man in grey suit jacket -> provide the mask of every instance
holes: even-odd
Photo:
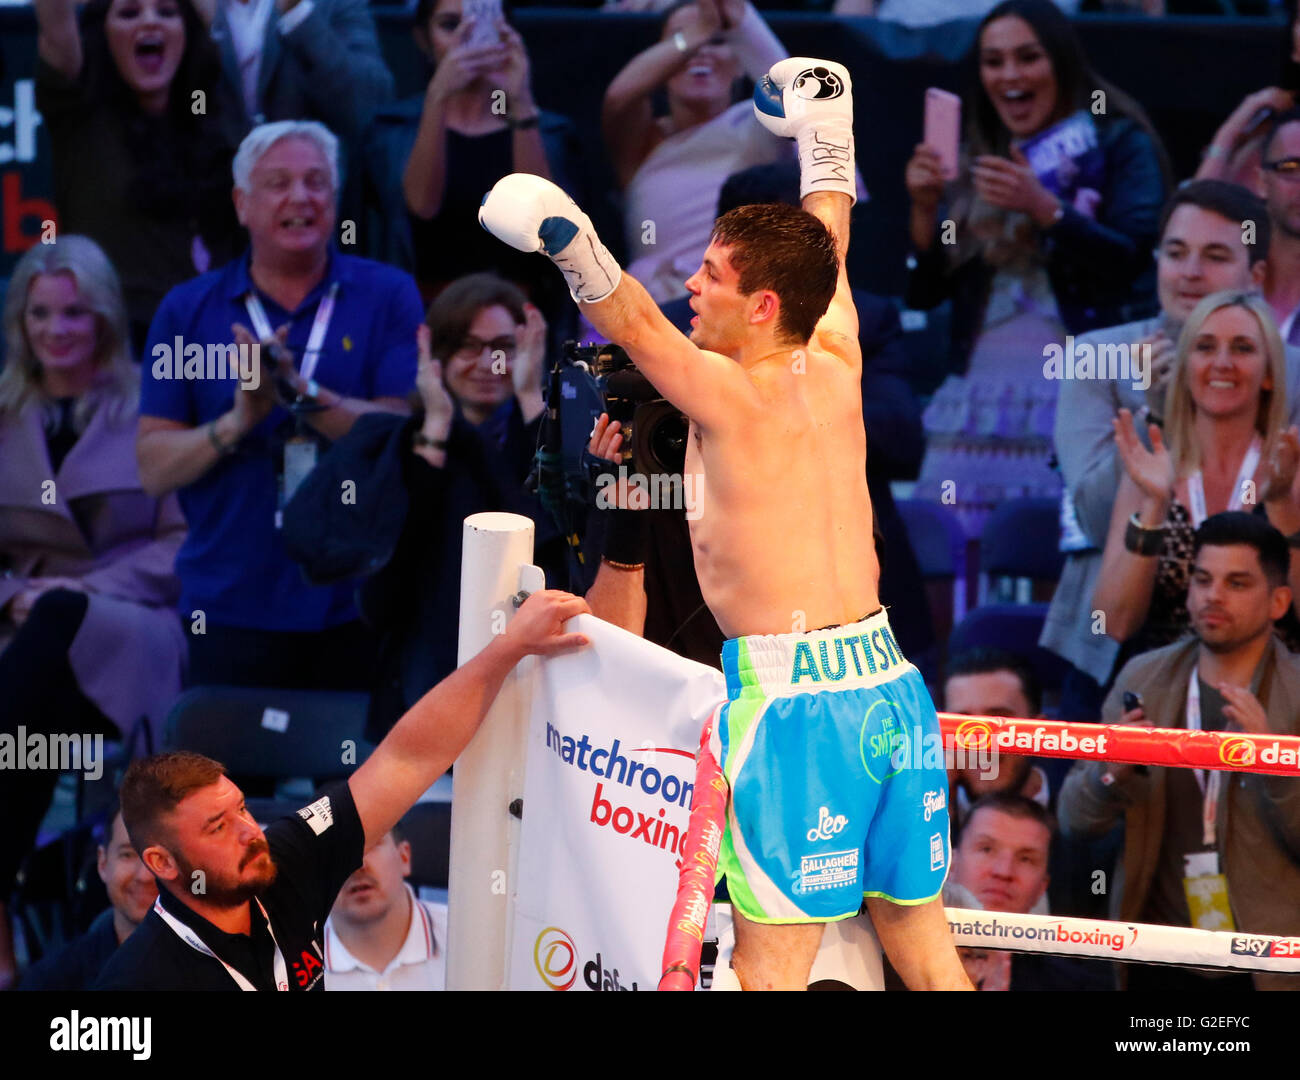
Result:
[[[1122,466],[1116,454],[1112,424],[1120,408],[1130,409],[1145,442],[1147,423],[1163,420],[1165,390],[1171,375],[1182,325],[1202,297],[1223,289],[1251,290],[1262,285],[1270,242],[1270,222],[1264,202],[1243,187],[1217,180],[1192,180],[1175,191],[1162,212],[1157,260],[1160,314],[1153,318],[1092,331],[1073,342],[1076,355],[1089,345],[1097,357],[1103,346],[1151,344],[1150,371],[1132,370],[1115,379],[1064,378],[1056,411],[1054,443],[1064,482],[1062,546],[1068,556],[1039,642],[1103,685],[1121,648],[1094,615],[1092,600]],[[1289,422],[1300,424],[1300,349],[1287,347]]]
[[[377,107],[393,97],[394,83],[380,50],[374,23],[366,0],[194,0],[196,9],[211,29],[222,59],[223,115],[230,118],[232,140],[237,143],[254,125],[288,119],[318,120],[338,135],[351,153],[359,152],[361,138]]]

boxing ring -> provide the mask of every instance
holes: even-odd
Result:
[[[726,805],[726,786],[708,750],[709,726],[724,695],[710,696],[716,674],[588,616],[577,617],[605,636],[587,653],[636,648],[635,663],[686,665],[696,685],[693,726],[677,723],[668,739],[670,704],[650,728],[656,746],[602,748],[604,772],[560,756],[560,727],[585,741],[595,713],[616,714],[637,695],[636,682],[679,676],[675,667],[644,675],[593,666],[596,657],[545,660],[552,686],[536,657],[524,660],[507,679],[479,731],[455,764],[451,849],[447,985],[449,989],[547,988],[594,989],[692,989],[698,986]],[[943,753],[957,756],[1001,753],[1300,777],[1300,737],[1141,728],[939,713]],[[1300,938],[1060,917],[948,908],[950,930],[957,946],[1241,971],[1300,974]],[[476,514],[464,523],[459,656],[462,663],[505,629],[522,592],[543,588],[542,572],[532,565],[533,522],[516,514]],[[565,703],[539,733],[535,698],[585,678],[599,694],[585,706]],[[639,774],[644,793],[650,773],[663,786],[648,798],[613,773],[613,759],[633,758],[642,749],[659,763]],[[556,785],[537,785],[537,774],[548,769],[583,787],[579,806]],[[606,845],[603,861],[574,851],[575,840]],[[544,911],[536,903],[539,890],[552,905]],[[653,905],[637,904],[650,891],[657,897]]]
[[[1300,737],[1131,727],[938,713],[945,753],[1002,753],[1300,777]],[[1250,972],[1261,971],[1300,974],[1300,938],[1066,917],[1008,913],[960,908],[945,908],[956,946]],[[697,757],[696,799],[676,901],[668,928],[659,990],[691,990],[697,982],[706,915],[710,904],[726,803],[725,784],[708,749],[707,727]]]

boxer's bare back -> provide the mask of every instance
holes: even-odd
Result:
[[[687,506],[697,574],[704,598],[726,636],[802,632],[855,622],[877,609],[879,570],[873,542],[872,512],[866,479],[866,442],[861,403],[861,360],[856,317],[843,260],[847,250],[850,200],[842,194],[816,193],[804,199],[804,209],[821,219],[836,239],[840,264],[836,294],[806,344],[785,345],[769,309],[756,310],[754,298],[741,295],[728,248],[711,242],[700,270],[687,283],[696,317],[688,342],[665,319],[640,285],[628,275],[609,298],[583,307],[594,325],[622,346],[661,392],[691,418],[685,468],[694,505]]]
[[[727,637],[757,634],[784,634],[855,622],[878,607],[878,567],[873,540],[872,515],[865,470],[866,445],[860,394],[860,359],[833,354],[826,346],[857,349],[857,342],[825,341],[816,336],[794,356],[789,349],[755,363],[744,372],[754,389],[754,398],[705,427],[692,421],[684,471],[694,476],[690,527],[696,572],[705,601]]]

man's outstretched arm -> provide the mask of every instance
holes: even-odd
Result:
[[[739,365],[718,354],[700,349],[665,317],[643,285],[625,273],[616,289],[602,301],[581,304],[583,313],[603,336],[624,348],[635,365],[668,400],[707,430],[717,416],[735,411],[738,395],[753,393]]]
[[[839,261],[838,287],[827,311],[818,324],[816,332],[844,334],[852,344],[847,353],[860,364],[860,353],[857,347],[858,319],[845,269],[850,229],[850,211],[856,200],[856,174],[853,132],[852,81],[846,68],[836,62],[806,57],[793,57],[775,64],[754,90],[754,110],[758,121],[775,134],[796,139],[800,163],[802,208],[820,219],[834,237]]]
[[[826,312],[817,324],[816,333],[838,333],[846,336],[856,345],[858,340],[859,322],[846,269],[846,259],[849,241],[851,200],[844,194],[836,192],[814,191],[802,199],[803,208],[823,222],[834,237],[840,262],[836,291]],[[860,358],[860,353],[855,349],[853,354]]]
[[[551,655],[588,644],[584,635],[562,632],[563,622],[590,609],[582,598],[547,589],[530,597],[510,622],[507,629],[477,655],[435,686],[408,710],[348,782],[364,829],[366,849],[383,837],[414,803],[450,766],[474,735],[510,671],[526,654]]]
[[[728,407],[734,408],[737,395],[752,392],[738,366],[721,356],[701,350],[666,319],[643,286],[620,268],[596,234],[590,219],[565,192],[549,181],[529,174],[510,174],[495,183],[479,210],[479,223],[507,244],[527,252],[540,251],[550,257],[564,276],[574,300],[582,303],[584,313],[603,336],[625,349],[638,368],[669,401],[706,428]]]

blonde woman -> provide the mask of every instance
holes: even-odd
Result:
[[[0,737],[13,738],[21,725],[27,743],[59,733],[124,737],[143,716],[158,724],[180,688],[185,641],[175,606],[179,590],[171,568],[186,527],[174,497],[156,501],[141,490],[134,450],[138,383],[128,346],[127,318],[118,277],[104,252],[91,239],[69,234],[51,245],[36,244],[16,265],[6,297],[3,320],[8,359],[0,383]],[[5,904],[19,864],[32,845],[58,775],[56,761],[53,768],[0,770],[0,975],[0,986],[12,979],[14,963]]]
[[[1190,627],[1186,602],[1194,530],[1207,517],[1226,510],[1262,511],[1285,536],[1300,531],[1297,476],[1300,436],[1295,426],[1284,429],[1287,413],[1284,347],[1268,307],[1257,294],[1223,290],[1203,298],[1191,313],[1178,340],[1176,365],[1167,400],[1166,431],[1150,425],[1150,450],[1139,440],[1131,412],[1122,409],[1114,423],[1118,450],[1124,469],[1112,515],[1093,607],[1105,614],[1105,632],[1126,645],[1120,659],[1176,640]],[[1297,558],[1292,556],[1291,586],[1300,598]]]

